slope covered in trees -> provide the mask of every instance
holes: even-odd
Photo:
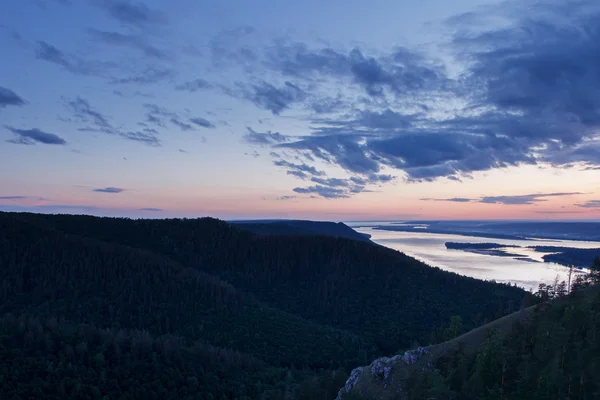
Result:
[[[353,229],[341,222],[310,221],[300,220],[269,220],[265,221],[233,221],[229,223],[261,235],[321,235],[339,237],[369,242],[369,235],[359,233]]]
[[[589,274],[577,278],[571,294],[564,290],[564,282],[553,285],[541,285],[536,295],[538,304],[499,319],[461,335],[460,320],[454,319],[448,330],[450,340],[436,345],[409,351],[401,356],[377,359],[367,367],[356,368],[338,395],[339,400],[381,399],[416,400],[545,399],[594,399],[600,396],[600,288],[600,259],[596,259]]]
[[[79,216],[0,213],[0,300],[2,369],[8,371],[17,367],[19,374],[0,373],[0,391],[24,398],[44,396],[67,397],[109,395],[113,398],[166,398],[159,393],[169,393],[176,398],[281,398],[292,395],[298,398],[331,398],[345,379],[346,371],[375,357],[418,342],[427,343],[434,332],[453,315],[461,316],[467,328],[519,308],[525,292],[517,288],[467,278],[432,268],[398,252],[364,242],[332,237],[300,235],[257,235],[221,221],[210,219],[136,220]],[[60,394],[52,389],[59,381]]]

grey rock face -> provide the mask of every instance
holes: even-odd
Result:
[[[390,377],[392,370],[399,367],[412,365],[421,359],[425,355],[429,353],[428,348],[420,347],[414,350],[410,350],[401,355],[397,355],[391,358],[385,357],[379,358],[373,361],[369,367],[358,367],[352,371],[344,387],[340,389],[336,400],[341,400],[343,394],[349,392],[356,387],[367,371],[371,372],[371,376],[383,383],[384,388],[391,384]],[[399,386],[396,390],[402,390]]]

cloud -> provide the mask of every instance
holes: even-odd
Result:
[[[578,204],[575,204],[580,207],[585,208],[600,209],[600,200],[591,200],[584,203]]]
[[[154,84],[163,81],[172,77],[176,74],[173,69],[165,67],[148,66],[132,75],[119,78],[113,77],[110,81],[111,84],[139,84],[137,85]]]
[[[303,101],[307,97],[307,93],[295,85],[290,82],[286,81],[283,86],[277,87],[269,83],[263,82],[252,85],[249,89],[245,89],[240,92],[241,96],[253,102],[257,107],[271,111],[274,115],[278,115],[283,111],[289,108],[296,103]]]
[[[0,200],[15,200],[26,199],[30,197],[28,196],[0,196]]]
[[[487,196],[485,196],[478,198],[465,198],[461,197],[449,198],[425,198],[419,199],[425,201],[433,201],[454,202],[463,203],[472,202],[488,204],[519,205],[528,205],[547,201],[547,198],[554,197],[560,197],[578,195],[583,194],[579,192],[558,192],[554,193],[545,193],[518,195]]]
[[[206,128],[215,128],[215,125],[209,121],[203,118],[199,117],[193,117],[195,118],[191,118],[190,121],[191,122],[201,127]]]
[[[280,196],[276,199],[279,200],[290,200],[295,199],[298,197],[294,195],[283,195],[285,196]]]
[[[276,115],[290,109],[301,112],[310,125],[302,136],[295,136],[284,142],[273,141],[267,136],[252,135],[245,139],[300,155],[309,163],[321,162],[342,168],[358,180],[387,171],[397,171],[408,182],[434,181],[441,178],[459,181],[472,178],[474,173],[500,168],[534,165],[559,167],[570,166],[592,169],[600,167],[600,90],[600,57],[597,50],[600,39],[600,3],[592,0],[538,2],[526,0],[523,4],[515,2],[503,3],[503,7],[489,7],[459,18],[461,25],[453,24],[445,48],[453,60],[452,73],[437,58],[406,48],[380,49],[376,54],[358,47],[347,49],[277,40],[261,49],[249,48],[244,39],[253,31],[238,32],[219,53],[219,57],[228,57],[230,62],[237,60],[251,76],[249,82],[256,82],[258,68],[263,68],[260,83],[238,86],[237,95]],[[305,173],[291,168],[290,174],[306,179]],[[502,25],[477,22],[490,19],[502,20]],[[510,199],[489,197],[486,201],[510,202]]]
[[[141,208],[138,210],[142,211],[155,212],[160,212],[164,211],[163,209],[159,208],[154,208],[149,207],[145,208]]]
[[[145,37],[137,35],[126,34],[115,32],[104,31],[93,29],[89,29],[89,32],[92,37],[101,42],[108,45],[121,46],[139,50],[146,56],[151,58],[164,59],[168,58],[167,54],[158,48],[150,44]]]
[[[108,68],[114,67],[113,63],[103,62],[94,62],[85,60],[78,57],[68,55],[54,46],[44,41],[37,41],[36,58],[41,60],[61,66],[66,70],[74,74],[90,76],[94,75],[101,76],[106,76]]]
[[[186,119],[178,114],[156,104],[147,103],[142,106],[147,110],[146,115],[146,122],[164,128],[167,121],[185,131],[194,130],[193,126],[183,121]],[[189,121],[197,125],[202,119],[195,120],[198,118],[193,118]]]
[[[210,89],[214,87],[208,81],[199,78],[191,81],[185,82],[176,86],[176,90],[192,92],[196,92],[201,90]]]
[[[148,145],[155,146],[160,146],[160,141],[156,135],[156,131],[152,129],[145,129],[142,131],[138,131],[120,132],[119,135],[126,139],[144,143]]]
[[[297,187],[292,190],[295,192],[301,194],[316,194],[319,196],[330,199],[343,198],[350,197],[345,190],[329,187],[318,185],[306,187],[305,188]]]
[[[151,9],[146,5],[142,3],[126,1],[127,0],[95,0],[94,3],[103,9],[108,15],[122,23],[138,27],[145,27],[155,25],[162,25],[167,23],[167,19],[164,13]]]
[[[15,144],[19,144],[32,145],[37,143],[55,145],[64,145],[68,143],[56,134],[45,132],[39,129],[19,129],[8,126],[5,127],[18,137],[14,139],[7,140],[7,142]]]
[[[346,78],[362,87],[369,96],[380,96],[387,90],[399,94],[404,94],[420,90],[433,90],[443,86],[447,79],[443,67],[427,59],[423,56],[406,48],[397,48],[391,54],[380,57],[366,56],[361,49],[355,48],[347,52],[332,48],[310,49],[303,43],[286,43],[279,41],[268,54],[267,63],[271,68],[289,76],[301,78],[317,78],[327,77]]]
[[[114,194],[121,193],[125,191],[125,189],[114,187],[108,187],[104,188],[97,188],[92,190],[93,192],[110,193]]]
[[[44,201],[49,199],[39,196],[30,196],[18,195],[16,196],[0,196],[0,201],[4,201],[23,200],[27,200]]]
[[[532,204],[547,201],[546,198],[551,197],[559,197],[577,195],[583,193],[575,192],[565,192],[561,193],[532,194],[521,195],[507,196],[485,196],[477,201],[481,203],[492,204],[517,205],[521,205]]]
[[[77,98],[66,102],[67,109],[71,111],[71,115],[74,121],[90,124],[91,125],[77,129],[81,131],[99,132],[119,136],[125,139],[131,140],[154,146],[160,146],[160,141],[157,136],[158,130],[151,128],[144,128],[138,131],[133,131],[112,125],[108,117],[92,107],[88,100],[78,97]]]
[[[13,91],[7,88],[0,86],[0,109],[9,106],[21,106],[25,104],[25,101]]]
[[[584,212],[582,211],[535,211],[535,213],[540,214],[556,215],[567,214],[576,214]]]
[[[267,145],[286,142],[290,140],[289,137],[278,132],[274,132],[268,131],[263,133],[254,131],[251,127],[247,127],[248,133],[242,137],[247,143],[257,145]]]
[[[187,131],[192,130],[195,128],[193,126],[187,123],[181,121],[175,118],[171,118],[170,121],[170,122],[179,127],[182,131]]]
[[[304,179],[310,176],[326,176],[324,171],[317,170],[314,166],[310,166],[306,164],[296,164],[283,160],[277,160],[273,162],[273,165],[287,168],[287,173]]]
[[[348,187],[350,181],[345,179],[335,178],[324,178],[315,177],[311,178],[311,182],[317,183],[321,185],[333,187]]]
[[[244,155],[251,156],[255,158],[261,157],[260,156],[260,154],[256,151],[251,152],[253,153],[244,153]]]
[[[66,103],[68,109],[72,112],[72,116],[79,122],[91,123],[96,128],[100,131],[107,133],[115,133],[115,130],[110,123],[107,117],[98,111],[92,108],[90,104],[87,100],[80,97],[79,97]]]
[[[473,201],[473,199],[467,198],[457,197],[453,197],[455,198],[422,198],[419,200],[426,201],[434,201],[453,202],[464,203]]]

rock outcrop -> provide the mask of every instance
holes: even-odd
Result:
[[[391,357],[384,357],[376,359],[368,367],[358,367],[352,371],[344,387],[338,393],[336,400],[343,400],[345,394],[352,393],[356,393],[360,395],[371,397],[376,393],[384,390],[386,394],[393,394],[397,396],[403,392],[402,385],[403,381],[410,375],[410,367],[423,360],[424,356],[430,353],[427,347],[420,347],[416,349],[407,351],[403,354]],[[377,396],[372,398],[385,398]],[[425,363],[425,368],[430,364]]]

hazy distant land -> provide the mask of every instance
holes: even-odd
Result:
[[[593,264],[595,258],[600,256],[600,248],[592,249],[584,249],[568,247],[554,246],[527,246],[526,248],[532,249],[538,252],[551,254],[546,254],[542,257],[545,262],[551,262],[567,266],[573,265],[577,267],[588,267]],[[515,249],[524,248],[523,246],[494,243],[468,243],[446,242],[445,244],[447,249],[459,250],[469,252],[480,254],[503,257],[512,257],[524,261],[536,262],[537,261],[521,254],[509,252],[503,249],[510,248]]]

